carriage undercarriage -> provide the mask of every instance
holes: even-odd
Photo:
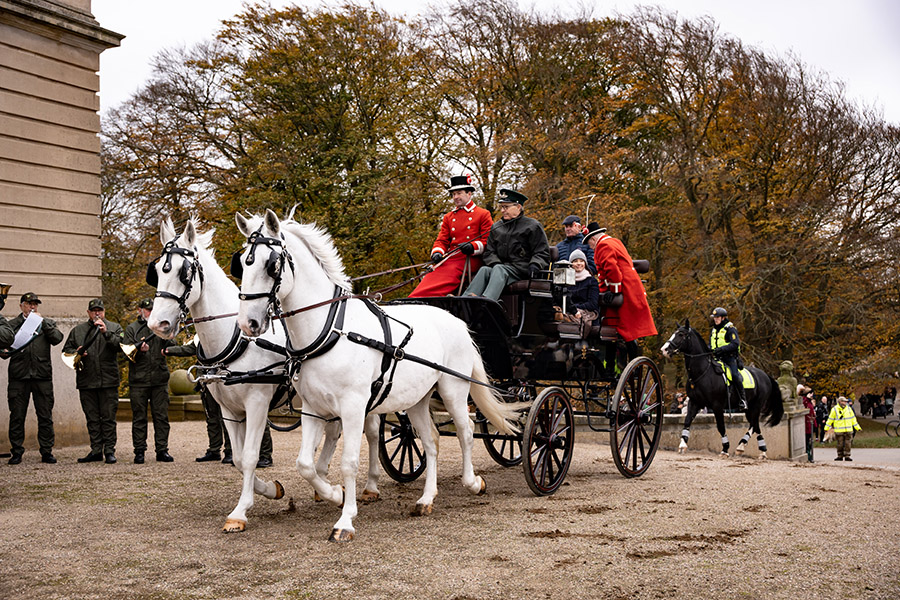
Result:
[[[582,334],[546,319],[549,294],[542,295],[540,289],[521,292],[503,298],[503,304],[483,298],[456,297],[416,299],[448,310],[468,323],[481,350],[494,386],[507,392],[506,401],[528,403],[529,409],[520,413],[518,435],[499,434],[477,410],[471,414],[475,424],[475,437],[482,440],[490,456],[504,468],[522,465],[528,486],[537,495],[552,495],[564,481],[573,456],[576,427],[609,434],[613,460],[623,477],[639,477],[649,468],[659,444],[663,412],[663,399],[660,373],[653,360],[641,356],[623,365],[624,348],[611,328],[595,327],[582,340]],[[379,456],[384,470],[398,482],[415,480],[425,469],[425,454],[404,412],[382,416]],[[434,421],[440,436],[456,435],[451,420],[440,412],[440,398],[432,401]]]

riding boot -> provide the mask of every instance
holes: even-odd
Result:
[[[748,408],[745,394],[745,390],[742,384],[739,384],[734,387],[736,387],[736,391],[738,398],[739,403],[739,407],[741,411],[746,412]]]

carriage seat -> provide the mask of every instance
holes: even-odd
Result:
[[[524,279],[512,283],[504,290],[504,294],[519,294],[527,291],[531,296],[544,297],[552,297],[551,280],[544,278],[539,279]],[[558,248],[554,245],[550,247],[550,257],[551,265],[559,260]]]

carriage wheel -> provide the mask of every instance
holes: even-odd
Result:
[[[383,413],[380,420],[379,451],[379,460],[386,473],[394,480],[401,483],[407,483],[415,480],[425,471],[426,459],[422,443],[418,438],[405,412],[395,412],[396,421],[388,421]]]
[[[622,373],[613,398],[615,413],[611,421],[610,442],[614,461],[621,474],[628,478],[641,476],[649,467],[657,451],[661,435],[663,416],[663,400],[660,374],[655,363],[647,357],[639,357],[629,362]]]
[[[571,401],[574,410],[585,411],[598,408],[599,399],[597,395],[607,387],[602,385],[603,373],[602,362],[596,356],[588,355],[589,356],[576,358],[568,374],[568,379],[578,387],[572,389]],[[600,412],[605,412],[605,403],[600,408]]]
[[[533,492],[540,496],[553,494],[563,482],[571,462],[574,444],[574,414],[568,396],[564,390],[558,387],[545,388],[531,406],[525,426],[523,441],[524,458],[523,465],[526,481]]]
[[[522,461],[522,438],[512,439],[508,435],[500,433],[494,425],[479,413],[477,421],[480,433],[484,435],[482,439],[488,453],[496,463],[507,468],[519,465]],[[516,396],[504,397],[507,402],[528,402],[532,400],[535,391],[533,386],[513,386],[508,390]],[[523,427],[523,419],[520,417],[519,428]]]

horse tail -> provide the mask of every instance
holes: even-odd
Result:
[[[519,429],[514,423],[518,420],[520,410],[529,406],[529,403],[508,403],[503,401],[499,393],[491,387],[471,383],[469,393],[476,406],[489,421],[503,433],[509,435],[518,433]],[[490,384],[479,349],[473,342],[473,347],[475,351],[475,357],[471,377],[478,381]]]
[[[784,414],[784,408],[780,390],[778,384],[770,375],[765,374],[769,381],[770,391],[762,410],[761,415],[764,418],[768,416],[768,420],[766,422],[767,426],[772,427],[776,426],[781,420]]]

